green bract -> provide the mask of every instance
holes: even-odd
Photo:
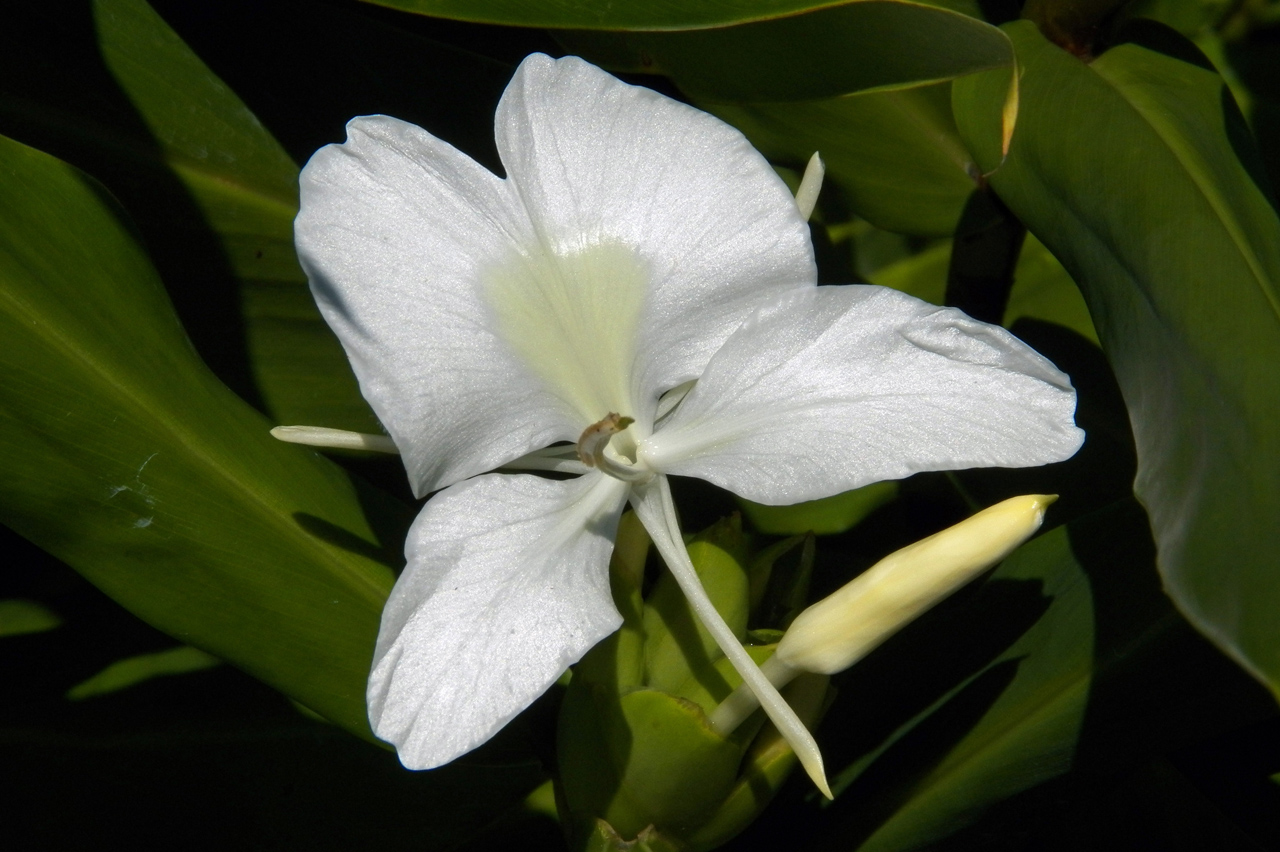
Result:
[[[665,842],[678,849],[710,849],[738,833],[766,806],[796,760],[771,725],[762,733],[758,717],[726,738],[711,728],[707,715],[742,681],[701,624],[670,575],[664,573],[646,599],[641,599],[640,584],[649,542],[642,526],[630,513],[623,518],[611,567],[614,597],[625,619],[621,630],[591,651],[576,669],[564,699],[559,725],[558,756],[561,794],[569,813],[569,826],[583,849],[626,847],[592,845],[616,836],[618,845],[639,838],[651,843]],[[697,573],[715,607],[743,641],[751,603],[749,571],[741,560],[747,545],[737,519],[721,523],[696,536],[687,547]],[[825,678],[806,688],[796,710],[811,724],[822,707]],[[773,646],[748,648],[757,663],[767,659]]]

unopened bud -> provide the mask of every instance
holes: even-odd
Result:
[[[399,450],[390,437],[384,435],[360,433],[330,428],[298,425],[299,426],[277,426],[269,431],[272,436],[283,442],[328,448],[371,451],[392,454],[399,454]]]
[[[800,184],[795,196],[796,205],[805,221],[812,217],[822,185],[825,174],[825,166],[818,152],[814,152],[807,164]]]
[[[989,508],[956,525],[891,554],[833,594],[803,611],[787,630],[774,655],[778,664],[797,670],[832,674],[846,669],[928,609],[1007,556],[1040,528],[1046,508],[1057,499],[1053,494],[1013,497]]]

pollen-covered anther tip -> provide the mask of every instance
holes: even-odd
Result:
[[[633,418],[622,416],[615,412],[610,412],[601,420],[589,426],[582,432],[577,444],[577,449],[580,460],[589,467],[600,466],[604,450],[613,436],[624,430],[634,422]]]
[[[587,466],[596,468],[610,476],[626,482],[643,482],[651,478],[654,473],[646,467],[632,464],[623,459],[613,457],[605,452],[613,436],[623,431],[635,422],[634,418],[623,416],[615,412],[611,412],[599,421],[587,427],[581,435],[577,444],[577,453],[580,460]]]

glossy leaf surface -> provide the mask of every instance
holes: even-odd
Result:
[[[562,35],[566,47],[593,59],[597,37],[601,43],[601,61],[663,72],[674,79],[687,93],[703,100],[724,102],[805,100],[948,80],[982,70],[1008,66],[1012,60],[1011,45],[1002,31],[974,17],[941,8],[896,0],[855,0],[797,15],[721,28],[674,31],[613,33],[571,32]]]
[[[366,523],[355,489],[344,473],[312,452],[275,442],[267,433],[271,424],[230,393],[198,360],[175,318],[160,282],[110,197],[94,181],[58,160],[9,140],[0,140],[0,368],[6,377],[0,401],[0,509],[5,523],[69,563],[130,610],[166,632],[239,666],[348,729],[368,736],[363,693],[380,611],[392,583],[387,556]]]
[[[376,432],[376,421],[360,395],[343,351],[320,317],[294,254],[291,223],[297,211],[297,165],[247,107],[143,0],[98,0],[69,22],[73,31],[92,23],[93,33],[31,48],[52,56],[97,50],[103,67],[100,79],[65,80],[56,72],[37,82],[14,76],[0,88],[0,126],[20,141],[27,141],[111,179],[117,194],[153,208],[139,210],[145,231],[168,253],[178,239],[188,246],[184,272],[205,288],[239,285],[239,292],[182,293],[193,286],[181,281],[180,298],[191,303],[185,315],[209,325],[208,344],[223,348],[240,337],[248,352],[252,378],[265,406],[280,420]],[[175,203],[192,205],[190,211],[169,210]],[[21,62],[23,54],[10,52],[10,60]],[[150,220],[164,218],[157,229]]]
[[[793,15],[827,7],[831,3],[812,0],[730,0],[714,3],[684,3],[673,0],[639,3],[619,3],[602,0],[579,2],[572,0],[416,0],[370,0],[378,4],[421,14],[470,21],[518,26],[554,28],[560,27],[611,30],[667,30],[716,27]],[[973,0],[922,0],[908,4],[895,0],[895,5],[913,5],[954,10],[976,17],[980,15],[978,3]]]
[[[95,9],[103,60],[152,133],[165,163],[186,184],[220,242],[233,274],[241,283],[246,335],[255,380],[271,412],[283,422],[377,431],[376,422],[360,395],[343,351],[319,315],[293,249],[292,221],[297,211],[297,166],[237,96],[202,63],[156,13],[139,0],[98,0]]]
[[[1008,26],[1024,67],[1022,109],[1009,159],[990,179],[1003,200],[1050,248],[1080,285],[1126,401],[1138,449],[1136,492],[1151,515],[1165,587],[1192,623],[1273,690],[1280,686],[1280,578],[1273,555],[1280,549],[1280,476],[1280,394],[1274,365],[1280,362],[1280,223],[1253,142],[1223,80],[1188,42],[1154,24],[1129,29],[1129,39],[1087,65],[1044,40],[1029,23]],[[955,100],[961,130],[987,171],[999,163],[993,135],[1000,81],[984,75],[956,85]]]
[[[1011,46],[1003,32],[974,16],[938,6],[899,0],[851,0],[788,16],[713,28],[680,27],[618,31],[601,28],[557,30],[556,37],[566,49],[612,70],[663,73],[673,78],[688,94],[708,102],[746,102],[806,100],[944,81],[985,69],[1008,66],[1012,60]]]
[[[803,164],[815,150],[820,153],[827,168],[827,180],[843,191],[851,212],[886,230],[919,235],[951,235],[974,183],[969,175],[974,166],[950,115],[949,83],[811,101],[779,103],[706,104],[713,113],[742,130],[757,148],[776,161]]]

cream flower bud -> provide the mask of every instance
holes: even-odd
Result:
[[[848,668],[907,624],[997,562],[1002,560],[1040,528],[1045,510],[1057,497],[1050,494],[1013,497],[982,511],[967,520],[891,554],[833,594],[803,611],[788,629],[774,654],[778,664],[804,671],[832,674]]]
[[[795,619],[779,643],[775,653],[761,667],[762,674],[779,689],[804,671],[830,675],[848,668],[903,627],[993,565],[1001,561],[1039,529],[1046,508],[1057,499],[1055,494],[1014,497],[981,511],[969,519],[889,555],[830,596],[807,608]],[[710,716],[711,727],[727,736],[758,707],[756,696],[744,686],[734,691]]]

